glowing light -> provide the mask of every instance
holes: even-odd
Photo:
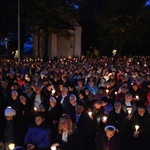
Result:
[[[56,92],[53,88],[52,93],[53,94]]]
[[[105,116],[104,115],[102,119],[104,123],[107,121],[107,117]]]
[[[139,127],[139,125],[135,125],[135,127],[136,133],[138,131]]]
[[[57,146],[53,146],[52,145],[51,150],[57,150],[56,147]]]
[[[15,148],[15,144],[14,143],[10,143],[8,146],[10,150],[13,150]]]
[[[37,111],[37,107],[34,107],[34,111]]]
[[[92,111],[89,111],[88,114],[91,118],[92,115]]]

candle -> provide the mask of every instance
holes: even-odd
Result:
[[[109,89],[106,89],[106,93],[108,94],[109,93]]]
[[[138,101],[139,97],[137,94],[135,97]]]
[[[88,114],[91,118],[92,115],[92,111],[89,111]]]
[[[51,150],[57,150],[56,147],[57,146],[53,146],[52,145]]]
[[[135,125],[135,127],[136,133],[138,131],[139,127],[139,125]]]
[[[15,144],[14,143],[10,143],[8,146],[10,150],[13,150],[15,148]]]
[[[104,123],[107,121],[107,117],[105,116],[104,115],[102,119]]]
[[[132,112],[132,110],[128,110],[128,111],[129,116]]]
[[[34,107],[34,111],[37,111],[37,107]]]
[[[116,90],[115,95],[117,95],[117,91]]]
[[[53,94],[56,92],[53,88],[52,93]]]

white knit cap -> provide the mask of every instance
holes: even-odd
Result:
[[[15,116],[16,115],[16,111],[12,108],[9,106],[5,109],[4,115],[7,116]]]

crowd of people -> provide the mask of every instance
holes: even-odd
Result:
[[[97,58],[87,58],[83,56],[79,58],[75,57],[49,59],[49,62],[43,62],[43,60],[36,57],[22,59],[19,64],[13,60],[1,60],[0,65],[0,149],[10,150],[12,145],[19,149],[36,150],[45,150],[49,149],[54,150],[150,150],[150,76],[150,60],[149,56],[129,56],[119,57],[116,63],[114,65],[113,62],[114,58],[104,56]]]

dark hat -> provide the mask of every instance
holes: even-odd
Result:
[[[85,106],[84,102],[80,101],[79,102],[78,100],[77,105],[85,107]]]
[[[106,102],[108,102],[108,98],[105,96],[101,98],[101,101]]]
[[[27,100],[28,98],[28,97],[26,93],[21,93],[20,96],[24,96]]]
[[[120,100],[116,100],[115,99],[114,104],[116,103],[120,103],[122,106],[122,101]]]

